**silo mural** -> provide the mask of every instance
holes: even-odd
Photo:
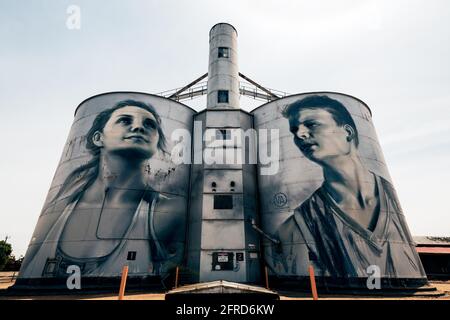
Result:
[[[381,277],[385,286],[416,286],[426,282],[426,277],[407,226],[381,151],[371,119],[371,112],[363,102],[347,95],[335,93],[313,93],[290,96],[264,105],[254,111],[255,128],[280,129],[280,172],[276,175],[262,175],[258,176],[261,205],[261,217],[264,230],[275,237],[280,243],[265,242],[266,263],[270,266],[272,274],[287,279],[307,277],[309,264],[313,266],[321,283],[328,286],[357,287],[366,287],[366,280],[373,275]]]
[[[74,122],[46,201],[30,243],[17,283],[26,283],[26,279],[55,278],[67,278],[67,268],[74,265],[80,268],[82,276],[100,278],[119,277],[123,265],[129,265],[129,276],[155,276],[164,277],[182,261],[184,252],[189,176],[189,164],[174,164],[170,155],[172,144],[170,140],[171,133],[176,129],[191,130],[193,110],[179,103],[152,95],[136,93],[109,93],[90,98],[82,103],[77,109]]]
[[[129,277],[135,280],[164,280],[177,265],[186,283],[219,280],[261,284],[263,267],[268,266],[273,280],[299,289],[309,287],[309,267],[313,265],[319,285],[329,288],[368,288],[368,278],[381,279],[382,288],[416,288],[428,283],[418,256],[384,159],[372,121],[371,111],[362,100],[341,93],[321,92],[298,94],[282,98],[237,71],[237,30],[229,24],[219,23],[211,29],[207,91],[204,86],[194,87],[205,75],[164,97],[142,93],[118,92],[97,95],[82,102],[76,110],[74,122],[23,263],[16,286],[64,285],[71,267],[78,267],[86,285],[89,279],[95,287],[102,287],[109,279],[118,280],[124,265],[129,267]],[[249,113],[239,109],[240,94],[270,101]],[[177,101],[208,93],[206,109],[198,112]],[[254,92],[239,84],[239,76],[255,86]]]

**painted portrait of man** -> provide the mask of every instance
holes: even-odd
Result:
[[[346,107],[340,102],[325,95],[311,95],[287,105],[282,114],[289,122],[289,129],[292,134],[294,144],[305,158],[321,167],[323,175],[323,184],[297,207],[289,218],[281,224],[276,233],[281,243],[275,263],[280,273],[291,275],[304,275],[308,265],[313,265],[318,276],[342,279],[367,278],[367,268],[372,265],[378,266],[382,278],[413,278],[426,279],[425,274],[404,219],[403,213],[392,184],[384,178],[367,169],[358,152],[360,140],[355,122]]]

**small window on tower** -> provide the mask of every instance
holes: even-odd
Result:
[[[233,196],[231,195],[214,195],[214,209],[233,209]]]
[[[217,129],[216,132],[216,140],[231,140],[231,130],[223,129]]]
[[[219,47],[218,50],[218,58],[229,58],[229,48],[225,47]]]
[[[228,90],[219,90],[218,93],[218,103],[228,103],[229,99],[229,97]]]

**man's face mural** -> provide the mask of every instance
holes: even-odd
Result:
[[[159,136],[157,129],[158,125],[154,116],[148,111],[142,108],[131,106],[125,106],[114,111],[102,131],[96,132],[93,138],[95,144],[106,152],[134,157],[144,159],[150,158],[156,153]]]
[[[315,108],[313,109],[303,108],[289,118],[290,130],[294,136],[294,142],[304,155],[312,161],[320,163],[328,159],[340,156],[347,155],[351,152],[352,128],[348,125],[341,126],[337,124],[331,113],[324,109]]]

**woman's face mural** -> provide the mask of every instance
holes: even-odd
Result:
[[[171,270],[181,263],[183,257],[187,214],[188,166],[182,164],[177,166],[172,161],[167,150],[166,134],[181,127],[191,128],[190,120],[183,124],[179,118],[184,116],[188,120],[193,112],[180,104],[163,99],[142,94],[143,101],[128,99],[127,93],[104,95],[82,104],[76,114],[73,128],[66,147],[85,144],[72,153],[64,152],[52,186],[53,193],[45,205],[28,250],[21,272],[20,278],[65,278],[68,266],[78,266],[83,277],[113,278],[119,276],[123,265],[129,265],[129,275],[166,277]],[[170,109],[176,118],[167,115]],[[162,109],[164,117],[159,116]]]
[[[159,138],[158,129],[158,124],[153,114],[146,110],[135,106],[126,106],[114,111],[102,131],[95,132],[93,139],[96,145],[101,148],[107,153],[129,156],[131,158],[139,158],[146,159],[151,158],[156,152]]]

